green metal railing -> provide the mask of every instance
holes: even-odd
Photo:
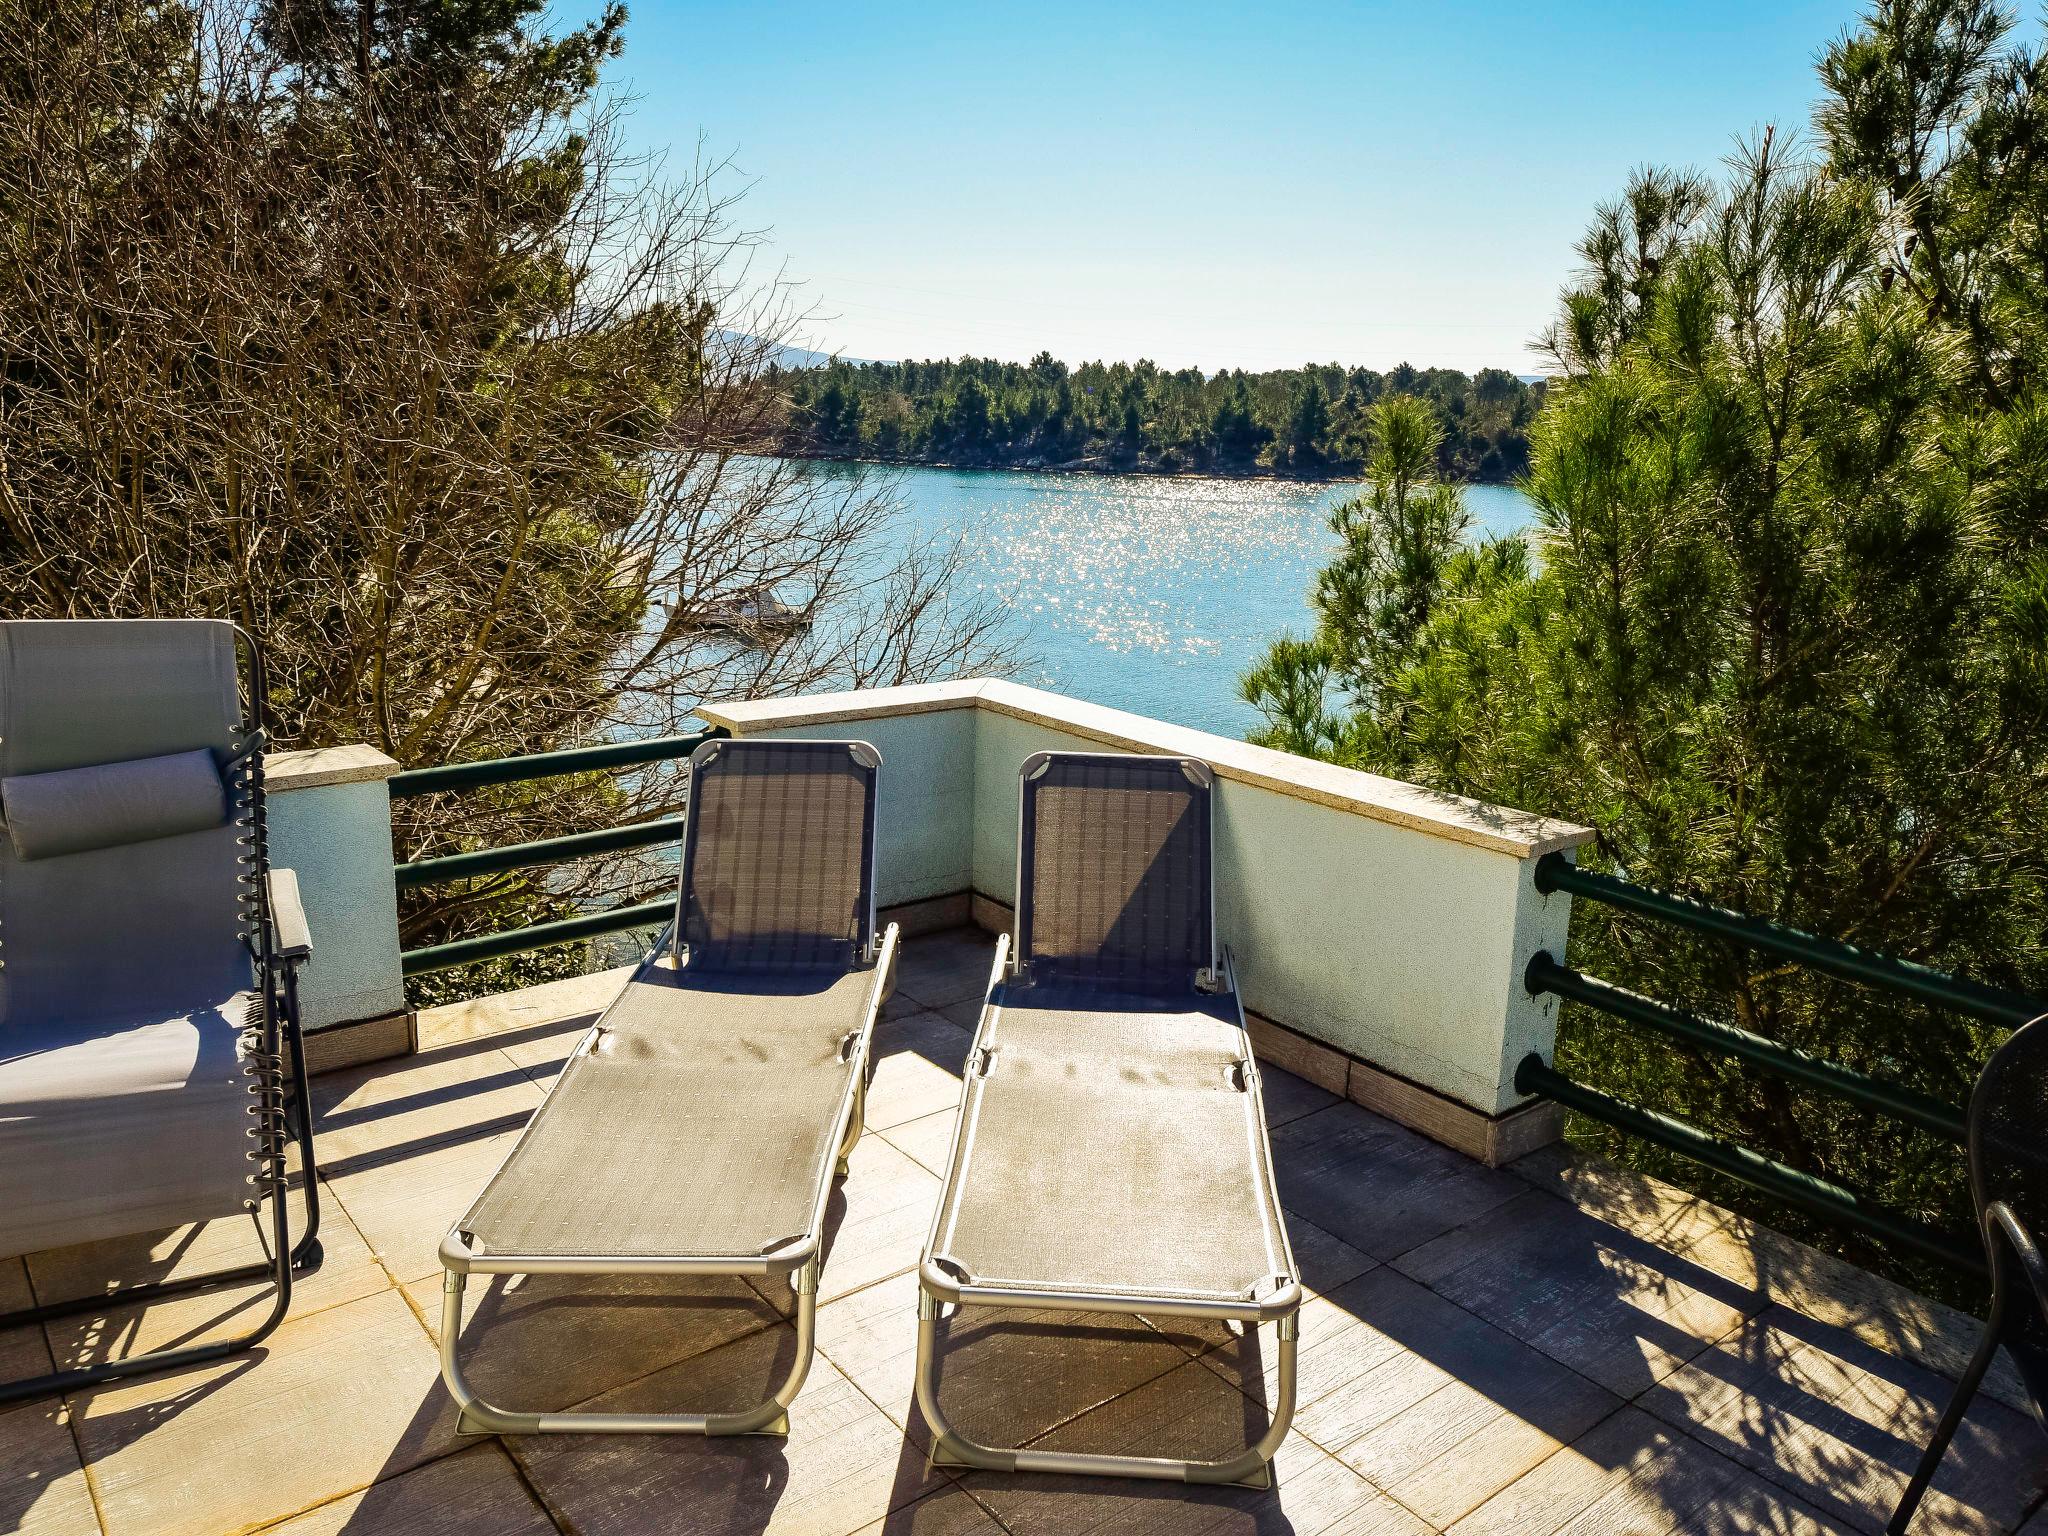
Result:
[[[1561,854],[1551,853],[1539,860],[1534,879],[1540,892],[1563,891],[1790,960],[1806,968],[1942,1006],[2004,1027],[2015,1027],[2040,1015],[2043,1005],[2025,997],[1762,919],[1579,868]]]
[[[666,900],[609,909],[562,920],[492,933],[402,952],[402,971],[407,977],[617,932],[652,926],[665,922],[674,910],[674,902]]]
[[[550,864],[578,857],[659,845],[679,839],[683,818],[673,816],[596,831],[419,860],[394,866],[398,885],[403,888],[434,884]]]
[[[1965,1139],[1965,1117],[1960,1109],[1913,1090],[1887,1083],[1728,1024],[1702,1018],[1556,963],[1547,953],[1539,952],[1528,966],[1524,982],[1532,993],[1550,993],[1703,1048],[1740,1058],[1763,1070],[1811,1086],[1959,1143]]]
[[[1560,853],[1539,860],[1533,879],[1539,892],[1561,891],[1786,960],[1804,968],[1953,1010],[1996,1025],[2015,1027],[2045,1013],[2048,1008],[2023,996],[1761,919],[1579,868]],[[1975,1242],[1883,1206],[1841,1185],[1774,1160],[1687,1123],[1572,1081],[1533,1053],[1520,1062],[1515,1081],[1518,1092],[1542,1095],[1780,1199],[1818,1218],[1981,1276],[1985,1265]],[[1524,982],[1531,994],[1550,994],[1595,1009],[1610,1018],[1743,1061],[1762,1072],[1824,1092],[1951,1142],[1966,1140],[1964,1110],[1911,1089],[1877,1079],[1746,1030],[1693,1014],[1565,966],[1541,952],[1527,966]]]
[[[704,731],[539,754],[415,769],[394,776],[389,785],[394,798],[458,792],[480,787],[637,766],[688,757],[704,741],[727,734],[715,726]],[[681,837],[683,817],[671,816],[585,833],[417,860],[393,866],[396,883],[404,889],[553,864],[569,859],[674,843]],[[658,901],[603,910],[401,952],[402,974],[412,976],[603,935],[657,925],[668,918],[673,903]]]
[[[686,757],[704,741],[727,733],[716,727],[697,733],[665,736],[544,753],[437,766],[400,772],[388,782],[393,799],[637,765]]]

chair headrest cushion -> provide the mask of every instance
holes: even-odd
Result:
[[[227,795],[213,754],[205,748],[168,755],[0,779],[0,810],[18,858],[33,860],[146,841],[217,827],[228,819]]]

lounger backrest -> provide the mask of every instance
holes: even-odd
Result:
[[[249,759],[236,757],[249,742],[238,684],[236,631],[226,623],[202,620],[0,621],[0,819],[9,823],[0,835],[0,1035],[212,1001],[250,985],[243,858],[251,859]],[[218,798],[208,806],[208,773],[219,774]]]
[[[693,968],[849,968],[872,951],[875,809],[879,754],[867,743],[842,741],[723,740],[706,743],[692,756],[677,929]]]
[[[1212,779],[1206,765],[1193,759],[1059,752],[1034,754],[1022,767],[1015,963],[1035,981],[1073,981],[1126,992],[1184,993],[1215,965],[1211,849]]]

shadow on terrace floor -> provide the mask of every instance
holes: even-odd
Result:
[[[547,1437],[463,1440],[437,1376],[438,1239],[487,1178],[617,977],[562,983],[427,1016],[421,1055],[318,1080],[327,1258],[265,1348],[239,1361],[0,1412],[0,1529],[119,1536],[353,1533],[794,1533],[1347,1532],[1870,1532],[1880,1530],[1969,1342],[1967,1326],[1934,1306],[1666,1187],[1553,1152],[1490,1171],[1280,1071],[1266,1073],[1276,1164],[1311,1299],[1304,1308],[1299,1411],[1271,1492],[930,1471],[912,1384],[916,1259],[933,1209],[989,946],[979,933],[914,940],[880,1034],[868,1131],[831,1206],[816,1359],[784,1441]],[[946,1324],[941,1390],[963,1429],[988,1440],[1210,1458],[1258,1433],[1270,1388],[1267,1343],[1212,1324],[967,1312]],[[787,1365],[795,1343],[782,1283],[530,1279],[470,1286],[469,1357],[479,1388],[513,1406],[714,1409],[755,1401]],[[2011,1382],[1974,1410],[1916,1531],[2047,1533],[2048,1439],[2014,1407]],[[0,1335],[0,1366],[130,1351],[242,1324],[253,1287]],[[107,1272],[182,1271],[250,1241],[244,1225],[0,1266],[0,1297],[89,1292]]]

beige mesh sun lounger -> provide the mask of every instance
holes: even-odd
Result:
[[[967,1070],[947,1179],[921,1266],[916,1388],[940,1465],[1270,1485],[1269,1462],[1286,1435],[1293,1409],[1299,1284],[1273,1182],[1258,1080],[1229,956],[1213,939],[1209,770],[1196,760],[1041,752],[1023,766],[1015,934],[1002,940]],[[1240,1454],[1219,1462],[985,1447],[951,1427],[938,1404],[937,1331],[946,1304],[1095,1313],[1170,1315],[1278,1323],[1278,1387],[1266,1432]]]
[[[787,1433],[787,1412],[810,1365],[825,1211],[832,1182],[861,1131],[872,1031],[894,965],[896,928],[877,938],[872,904],[877,753],[863,742],[716,741],[693,755],[676,924],[585,1037],[498,1171],[443,1244],[442,1370],[467,1432]],[[797,1356],[785,1381],[755,1408],[727,1413],[509,1412],[479,1400],[457,1359],[463,1290],[468,1274],[788,1275],[796,1298]]]

